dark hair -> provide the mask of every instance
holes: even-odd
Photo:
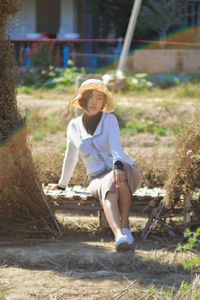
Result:
[[[82,96],[79,100],[79,104],[82,108],[87,109],[88,101],[90,97],[92,94],[93,90],[91,89],[92,90],[87,90],[82,93]]]
[[[92,90],[87,90],[82,93],[82,97],[79,100],[79,104],[82,108],[87,109],[88,103],[88,101],[94,90],[95,89],[90,89]],[[106,100],[106,96],[104,93],[104,101],[102,109],[103,109],[106,103],[105,98]]]

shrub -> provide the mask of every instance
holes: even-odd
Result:
[[[189,124],[186,124],[183,129],[181,134],[176,139],[175,150],[174,155],[168,177],[168,179],[165,185],[166,193],[166,197],[164,197],[163,202],[167,205],[171,205],[174,201],[179,200],[181,195],[187,195],[192,196],[193,191],[195,191],[199,188],[200,172],[200,152],[200,127],[199,116],[197,115],[195,119]]]
[[[144,89],[148,89],[153,87],[153,83],[151,81],[147,80],[147,74],[143,73],[135,74],[134,76],[130,77],[127,78],[127,83],[130,90],[135,90],[139,91]]]
[[[148,81],[147,78],[147,74],[143,73],[139,73],[134,75],[135,76],[128,75],[124,73],[120,70],[113,70],[103,75],[102,78],[103,82],[107,85],[113,82],[116,82],[121,80],[125,80],[128,88],[130,90],[134,90],[139,91],[143,89],[148,89],[152,87],[153,86],[152,82]]]
[[[41,69],[41,68],[32,69],[28,69],[24,71],[20,70],[17,75],[17,85],[20,86],[24,85],[26,86],[40,88],[40,87],[53,88],[73,85],[75,82],[76,76],[79,74],[85,74],[85,70],[86,69],[82,68],[79,70],[75,67],[72,61],[69,61],[69,65],[70,67],[66,69],[62,69],[52,66],[51,65],[46,68]]]
[[[167,88],[178,85],[179,84],[183,83],[189,80],[189,77],[185,75],[168,74],[159,74],[155,75],[152,75],[148,76],[148,80],[153,83],[153,85],[157,86],[164,89]]]
[[[32,66],[37,68],[39,69],[48,68],[51,62],[50,53],[51,44],[43,42],[39,44],[35,43],[33,45],[31,57],[31,62]]]

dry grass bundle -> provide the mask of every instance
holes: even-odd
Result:
[[[175,203],[180,199],[180,195],[191,195],[196,189],[200,187],[200,162],[199,158],[200,150],[200,123],[198,115],[193,119],[195,120],[191,124],[187,124],[183,130],[181,136],[177,138],[175,146],[175,150],[172,164],[165,187],[167,195],[164,199],[165,206],[170,206]]]
[[[12,58],[12,49],[9,41],[4,39],[5,33],[5,27],[9,14],[15,14],[19,8],[19,1],[13,0],[0,0],[0,80],[0,223],[1,233],[32,232],[55,232],[60,229],[57,223],[46,200],[39,181],[36,172],[28,145],[27,136],[27,131],[25,127],[23,128],[25,121],[20,115],[18,111],[15,92],[15,70]]]
[[[37,176],[37,173],[34,167],[31,154],[27,142],[27,129],[25,127],[21,129],[2,146],[0,150],[0,192],[1,190],[0,199],[0,223],[1,233],[20,232],[26,233],[27,232],[40,233],[51,232],[55,232],[55,227],[56,223],[50,209],[42,190],[42,188]]]

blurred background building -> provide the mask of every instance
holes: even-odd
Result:
[[[125,35],[134,0],[37,0],[25,0],[23,4],[22,8],[12,21],[8,31],[15,46],[16,56],[18,64],[29,66],[31,65],[31,56],[38,48],[33,42],[42,44],[39,40],[50,39],[54,42],[48,48],[52,55],[51,63],[59,67],[67,67],[67,59],[72,59],[78,67],[84,67],[90,69],[100,68],[111,63],[119,58],[122,46],[122,39]],[[175,38],[169,38],[170,41],[184,42],[185,41],[193,43],[200,41],[200,0],[177,0],[173,2],[173,7],[169,7],[164,9],[166,0],[143,0],[141,11],[138,20],[134,36],[134,40],[131,46],[131,51],[139,49],[144,46],[153,49],[176,49],[185,48],[181,45],[174,46],[163,43],[152,45],[151,40],[165,40],[167,35],[171,35],[178,30],[182,30],[183,34],[176,35]],[[163,4],[163,14],[158,14],[161,9]],[[169,26],[164,26],[167,20]],[[191,31],[185,29],[190,27]]]

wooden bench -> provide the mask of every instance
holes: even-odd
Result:
[[[79,186],[75,186],[73,187],[67,187],[65,191],[59,190],[50,190],[46,187],[43,188],[44,192],[48,198],[49,202],[54,210],[58,209],[63,211],[66,210],[69,212],[74,210],[78,212],[83,211],[87,212],[91,215],[91,212],[98,212],[99,224],[101,229],[109,227],[102,208],[98,200],[92,197],[89,193],[86,188]],[[145,187],[137,190],[132,196],[132,202],[131,211],[134,213],[139,213],[148,217],[148,219],[144,229],[142,233],[142,237],[146,238],[155,224],[158,223],[167,231],[169,235],[173,236],[175,235],[172,226],[165,223],[166,216],[163,217],[163,205],[161,201],[166,193],[165,194],[165,190],[158,188],[149,189]],[[182,204],[180,208],[176,211],[180,216],[180,212],[183,216],[183,221],[186,227],[190,226],[191,216],[191,197],[187,196],[182,199]],[[54,186],[57,184],[49,184]]]
[[[48,198],[51,205],[54,210],[58,209],[70,211],[76,210],[77,211],[85,211],[86,213],[97,212],[99,220],[99,225],[101,229],[109,227],[102,208],[98,200],[91,196],[88,192],[86,188],[79,186],[75,186],[73,187],[67,187],[65,191],[59,190],[50,190],[44,187],[44,192]],[[139,212],[148,216],[148,220],[145,228],[147,232],[148,229],[159,208],[160,202],[165,194],[165,191],[159,188],[150,189],[146,188],[139,188],[132,196],[132,204],[131,211],[137,213]]]

